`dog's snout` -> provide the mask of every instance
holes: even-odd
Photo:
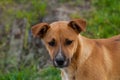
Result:
[[[58,53],[55,57],[53,62],[55,67],[63,68],[64,67],[68,66],[68,62],[70,62],[68,60],[63,53]]]

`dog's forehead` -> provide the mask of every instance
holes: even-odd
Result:
[[[67,21],[56,21],[58,22],[54,22],[50,24],[51,30],[51,32],[55,33],[52,35],[57,34],[57,36],[63,35],[61,36],[73,33],[71,32],[71,28],[69,26],[68,28],[68,23],[70,22]]]
[[[68,39],[73,39],[73,37],[75,38],[75,35],[77,35],[75,32],[75,31],[72,30],[70,27],[68,27],[68,24],[69,22],[68,21],[57,21],[57,22],[54,22],[50,24],[50,28],[45,37],[46,38],[46,40],[51,40],[53,37],[54,39],[61,39],[62,38],[62,39],[68,38]],[[73,35],[73,36],[72,35]]]
[[[54,22],[50,24],[50,29],[51,27],[50,32],[50,33],[54,35],[59,36],[63,34],[65,35],[66,33],[70,33],[68,27],[69,29],[68,24],[68,22],[66,21],[56,21],[58,22]]]
[[[51,28],[55,28],[54,29],[56,28],[59,29],[60,28],[64,28],[68,26],[68,21],[58,21],[54,22],[50,24]]]

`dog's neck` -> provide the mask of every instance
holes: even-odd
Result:
[[[93,47],[90,46],[92,45],[88,45],[89,43],[94,44],[90,39],[88,40],[89,39],[84,37],[80,35],[78,37],[78,42],[76,52],[74,54],[73,58],[72,58],[70,66],[75,67],[78,67],[78,65],[81,66],[82,66],[82,65],[88,58],[92,52],[91,52]],[[76,69],[77,68],[75,68],[75,69]]]
[[[69,79],[74,80],[75,80],[76,77],[75,76],[77,72],[78,67],[82,66],[83,64],[88,58],[91,52],[90,51],[90,47],[91,49],[90,45],[88,45],[86,46],[87,43],[85,43],[89,41],[85,41],[88,39],[86,38],[85,38],[80,35],[78,36],[79,38],[78,39],[78,43],[76,51],[74,54],[73,59],[72,57],[71,62],[69,66],[63,69],[62,70],[63,74],[64,72],[66,76],[67,73],[68,76],[66,77],[69,77]]]
[[[81,66],[82,66],[84,62],[88,59],[92,52],[91,52],[93,48],[91,45],[92,43],[94,45],[93,41],[80,35],[79,36],[79,42],[81,47],[79,48],[81,49],[79,53],[80,53],[79,56],[79,61],[78,59],[79,63],[78,61],[80,67]]]

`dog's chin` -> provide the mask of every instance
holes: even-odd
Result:
[[[64,68],[69,66],[67,65],[63,65],[57,66],[59,65],[53,65],[57,68]]]
[[[59,68],[64,68],[69,66],[70,62],[69,60],[66,60],[63,65],[58,65],[54,60],[53,63],[54,67]]]

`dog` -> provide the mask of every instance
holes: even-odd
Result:
[[[42,39],[46,47],[53,62],[53,65],[56,67],[60,68],[62,80],[120,80],[120,35],[115,36],[111,38],[105,39],[90,39],[83,36],[79,34],[81,32],[86,30],[86,21],[82,19],[74,19],[70,21],[57,21],[50,24],[46,23],[39,23],[32,27],[32,33],[34,37],[37,37]]]

